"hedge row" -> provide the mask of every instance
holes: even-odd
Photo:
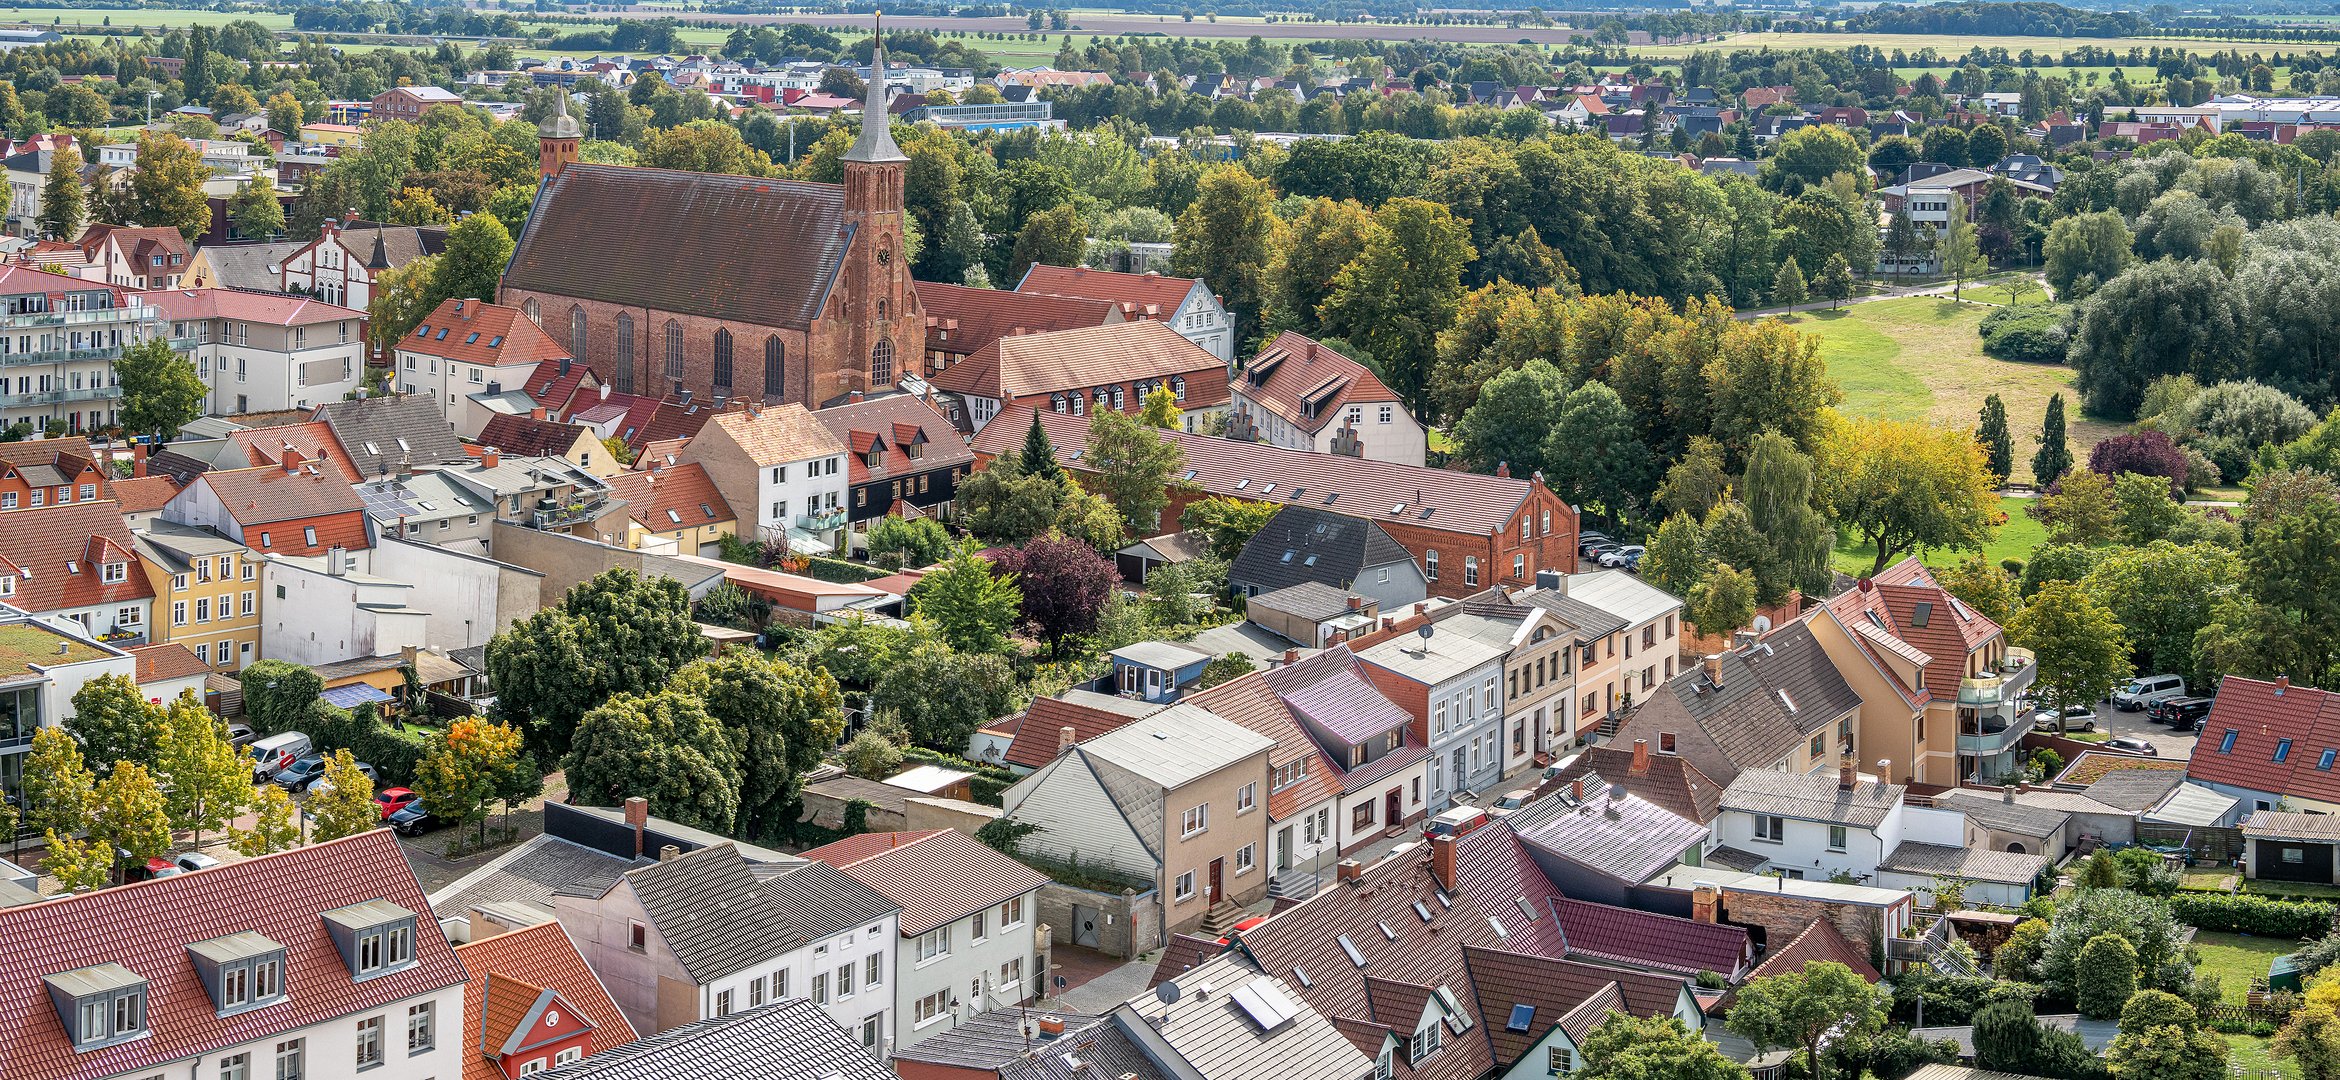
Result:
[[[2336,908],[2333,903],[2312,901],[2279,901],[2256,896],[2181,892],[2170,899],[2171,913],[2179,921],[2207,931],[2243,933],[2255,936],[2296,940],[2322,936],[2331,931]]]
[[[870,566],[839,559],[823,557],[809,557],[806,576],[831,583],[854,584],[889,576],[885,571]]]

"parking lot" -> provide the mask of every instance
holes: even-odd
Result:
[[[2160,757],[2186,760],[2190,758],[2199,736],[2191,730],[2181,731],[2153,723],[2144,711],[2120,712],[2113,709],[2108,700],[2095,706],[2099,719],[2099,731],[2115,735],[2126,735],[2144,738],[2154,746]]]

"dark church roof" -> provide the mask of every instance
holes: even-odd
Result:
[[[853,234],[843,217],[843,188],[833,185],[654,169],[580,164],[569,165],[547,185],[531,213],[503,279],[504,288],[758,325],[805,329],[817,318]]]

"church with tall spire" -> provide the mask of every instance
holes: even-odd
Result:
[[[539,128],[542,187],[501,280],[497,299],[520,308],[616,392],[712,403],[746,400],[818,407],[852,394],[887,389],[918,368],[926,337],[925,318],[904,250],[907,158],[892,136],[881,24],[875,34],[859,135],[843,159],[841,185],[591,164],[578,160],[581,131],[564,94]]]

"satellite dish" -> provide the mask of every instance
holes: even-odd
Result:
[[[1760,634],[1767,632],[1773,628],[1773,623],[1769,616],[1757,615],[1749,627]]]
[[[1160,1002],[1166,1005],[1174,1004],[1179,1001],[1182,995],[1181,989],[1175,981],[1166,981],[1156,988],[1155,995]]]
[[[1418,628],[1416,632],[1424,642],[1428,642],[1432,637],[1434,633],[1434,628],[1432,624],[1426,622]]]

